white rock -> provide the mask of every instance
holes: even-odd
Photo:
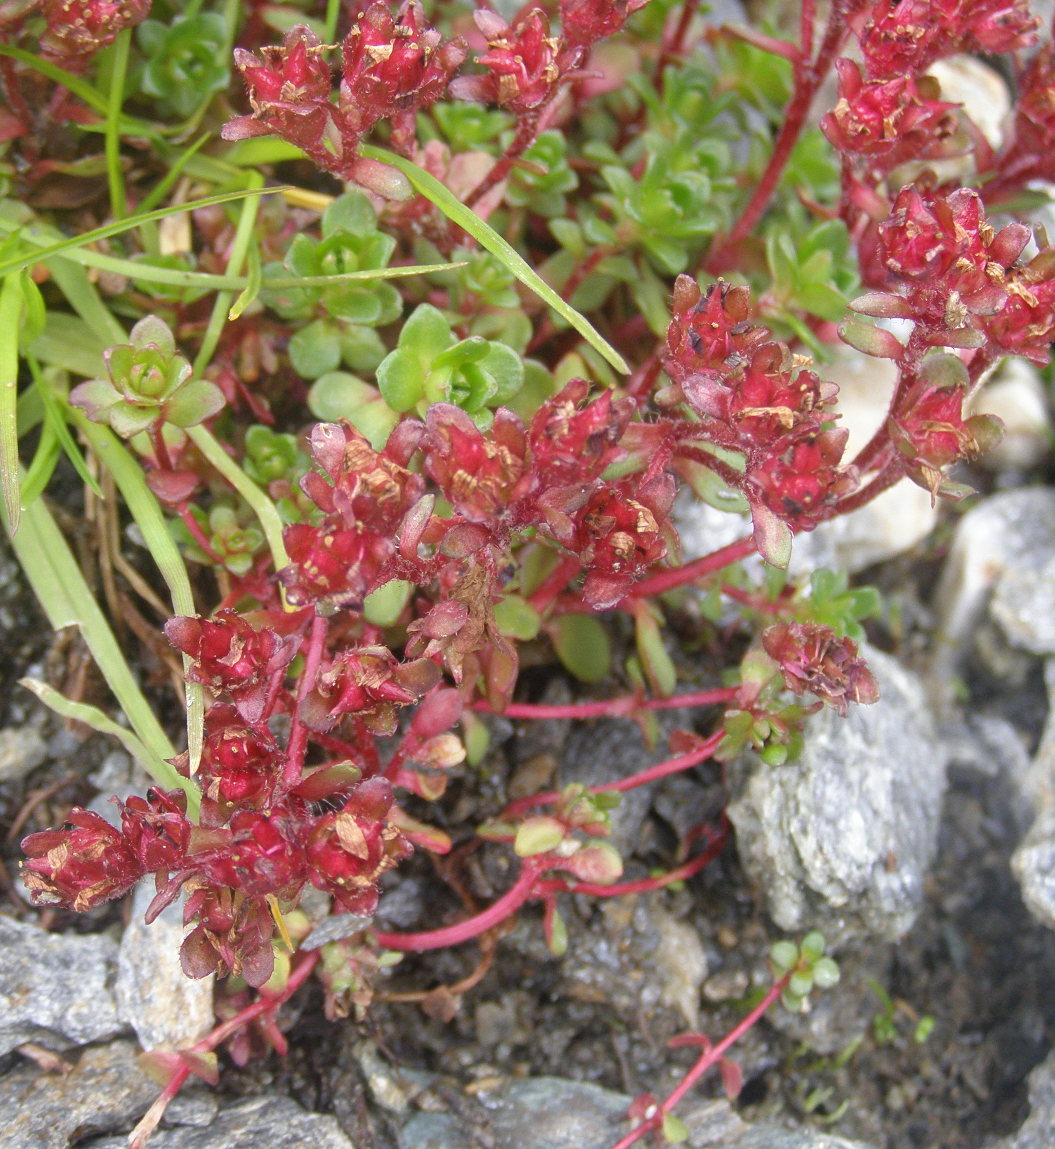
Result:
[[[959,55],[935,62],[926,70],[940,82],[942,100],[963,105],[964,112],[981,131],[991,146],[996,149],[1001,146],[1011,110],[1011,99],[1007,84],[995,69],[971,56]]]
[[[969,414],[991,414],[1000,418],[1006,430],[1002,442],[979,459],[979,463],[991,470],[1028,469],[1038,464],[1051,448],[1053,431],[1047,403],[1046,389],[1038,369],[1032,364],[1018,357],[1010,357],[1001,364],[993,376],[967,405]]]
[[[153,882],[148,879],[139,884],[133,897],[131,916],[120,945],[116,994],[120,1015],[135,1031],[143,1049],[177,1049],[193,1044],[213,1027],[213,977],[189,979],[180,968],[179,951],[185,931],[182,921],[182,907],[179,900],[170,905],[148,926],[144,920],[144,914],[154,895]]]

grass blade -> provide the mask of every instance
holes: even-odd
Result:
[[[542,279],[507,241],[457,198],[436,178],[412,162],[384,149],[363,145],[361,151],[363,155],[390,165],[403,173],[417,191],[442,211],[445,216],[461,227],[483,247],[497,257],[512,274],[560,315],[619,372],[627,376],[631,371],[622,356],[600,335],[583,315],[573,308]]]
[[[0,338],[0,483],[7,522],[12,533],[18,532],[20,516],[20,488],[17,421],[18,336],[23,299],[20,274],[8,274],[0,287],[0,333],[4,333]]]

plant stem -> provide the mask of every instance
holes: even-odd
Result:
[[[305,662],[298,688],[297,707],[293,717],[287,749],[284,783],[291,788],[300,780],[304,765],[304,755],[308,730],[301,718],[301,705],[314,687],[328,632],[328,621],[325,616],[316,614],[313,619],[305,655]]]
[[[320,959],[321,951],[316,950],[304,954],[295,962],[285,985],[280,993],[272,995],[262,993],[259,999],[243,1009],[189,1048],[186,1052],[199,1054],[212,1052],[229,1037],[248,1024],[275,1011],[293,995],[307,979]],[[176,1067],[161,1093],[132,1132],[128,1149],[143,1149],[149,1137],[160,1121],[168,1105],[192,1073],[189,1061]]]
[[[628,1149],[648,1133],[661,1127],[664,1115],[672,1110],[703,1075],[710,1068],[721,1060],[725,1052],[755,1025],[782,994],[791,977],[790,971],[773,984],[758,1005],[753,1009],[716,1045],[705,1048],[698,1059],[679,1084],[659,1106],[654,1114],[614,1145],[610,1149]]]
[[[680,567],[660,571],[640,581],[632,588],[627,597],[631,601],[655,596],[694,581],[742,559],[753,553],[756,548],[753,536],[749,536]]]
[[[385,949],[418,952],[448,947],[474,938],[497,925],[510,916],[535,894],[534,888],[538,877],[547,864],[536,860],[526,860],[514,885],[487,909],[476,915],[452,926],[430,931],[401,934],[380,932],[376,934],[377,943]]]
[[[736,262],[740,247],[752,232],[767,207],[805,125],[809,110],[818,89],[827,75],[835,57],[849,34],[847,4],[833,3],[822,43],[815,58],[808,63],[804,54],[809,47],[802,45],[802,54],[794,62],[794,84],[792,97],[780,126],[765,170],[759,180],[751,197],[727,235],[713,245],[704,263],[705,271],[714,276]],[[812,33],[812,15],[808,22],[803,13],[803,30]]]
[[[679,772],[689,769],[710,758],[724,736],[724,730],[719,730],[702,742],[692,751],[663,761],[626,778],[589,788],[592,793],[611,792],[624,792]],[[519,799],[509,804],[501,815],[503,821],[510,819],[535,806],[556,802],[561,796],[560,791],[549,791]]]
[[[501,712],[505,717],[513,719],[580,719],[598,717],[615,717],[633,714],[637,712],[676,709],[683,707],[711,705],[731,700],[739,689],[730,687],[677,695],[669,698],[645,699],[636,694],[623,696],[594,702],[564,705],[548,705],[524,703],[511,703]],[[482,699],[471,706],[472,710],[487,713],[497,713]]]

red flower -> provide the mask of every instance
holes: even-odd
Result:
[[[531,474],[542,490],[569,485],[582,485],[599,477],[605,469],[624,454],[618,445],[633,413],[633,401],[627,398],[614,400],[612,391],[606,391],[590,402],[586,402],[590,386],[586,380],[577,378],[570,381],[559,394],[543,403],[532,420],[528,435]]]
[[[312,869],[311,880],[316,887],[331,894],[341,911],[367,915],[374,913],[378,899],[377,881],[383,873],[412,852],[412,848],[395,827],[386,823],[393,799],[391,785],[382,778],[374,778],[361,783],[339,812],[324,815],[315,822],[307,841],[307,858]]]
[[[595,492],[575,518],[573,535],[564,545],[578,555],[587,573],[583,589],[583,599],[594,610],[611,609],[622,599],[634,583],[667,554],[668,517],[675,493],[673,478],[667,473],[645,484],[628,481],[605,485]]]
[[[199,847],[187,857],[188,864],[214,885],[235,890],[252,897],[262,897],[269,894],[279,895],[288,900],[295,898],[307,877],[303,843],[303,836],[307,828],[302,820],[279,806],[267,812],[247,810],[236,813],[231,819],[228,828],[199,831],[192,843]]]
[[[942,385],[920,380],[908,393],[888,422],[891,439],[905,461],[907,474],[919,485],[931,491],[933,499],[941,490],[943,479],[940,469],[956,461],[975,458],[997,443],[1002,433],[1002,426],[994,416],[979,415],[964,419],[962,411],[965,387],[958,383]]]
[[[425,483],[421,476],[410,471],[403,465],[416,445],[417,435],[411,443],[404,443],[406,436],[393,436],[393,440],[409,449],[393,457],[393,441],[381,452],[374,451],[365,437],[352,427],[321,423],[315,426],[310,437],[313,457],[331,479],[330,485],[314,471],[304,476],[300,486],[317,506],[325,512],[339,514],[347,526],[387,535],[424,493]]]
[[[939,102],[937,83],[927,76],[917,80],[910,74],[883,80],[865,81],[857,64],[847,59],[838,59],[835,65],[839,80],[839,99],[833,110],[822,118],[820,126],[826,137],[839,151],[862,156],[884,173],[909,160],[930,160],[947,157],[958,149],[949,141],[956,129],[955,104]]]
[[[363,599],[373,588],[380,565],[392,548],[392,542],[348,528],[295,524],[285,529],[284,540],[292,564],[279,572],[279,578],[286,589],[289,601],[297,606],[313,605],[319,613],[332,613],[338,610],[361,609]]]
[[[518,116],[535,113],[552,99],[570,69],[579,59],[580,53],[563,52],[560,38],[550,36],[548,18],[540,8],[532,8],[513,25],[508,25],[490,9],[482,8],[473,13],[475,22],[488,41],[489,51],[475,61],[488,70],[486,74],[460,77],[451,84],[451,94],[456,98],[497,104]]]
[[[521,421],[508,410],[500,408],[486,437],[463,410],[451,404],[440,403],[431,405],[427,413],[424,446],[424,470],[437,484],[455,512],[471,523],[489,523],[502,514],[517,496],[516,486],[525,471],[526,437]]]
[[[563,38],[569,47],[585,49],[620,30],[624,25],[628,16],[645,6],[648,0],[560,0],[560,10]]]
[[[853,470],[839,466],[848,436],[846,429],[833,429],[805,436],[781,454],[771,456],[747,473],[744,492],[752,503],[760,503],[783,521],[798,530],[811,531],[820,522],[831,516],[840,498],[856,487],[856,476]]]
[[[709,370],[724,373],[745,361],[752,348],[770,336],[765,328],[751,321],[752,307],[749,287],[731,285],[721,281],[711,284],[703,292],[691,276],[679,275],[674,286],[672,319],[668,329],[664,366],[671,378],[679,383],[689,376]]]
[[[1000,158],[1000,172],[1013,172],[1019,186],[1030,179],[1055,179],[1055,46],[1049,43],[1039,49],[1019,79],[1014,118],[1009,136],[1010,143]]]
[[[250,728],[232,706],[214,705],[206,714],[204,744],[200,768],[195,777],[205,797],[225,806],[239,805],[260,808],[271,803],[283,777],[283,756],[279,746],[265,726],[260,725]]]
[[[186,864],[186,856],[191,834],[191,824],[186,815],[186,795],[181,789],[168,793],[151,788],[146,798],[131,796],[121,806],[122,832],[125,839],[147,872],[160,875],[182,870]]]
[[[1027,0],[897,0],[878,0],[860,34],[860,46],[869,74],[876,78],[921,73],[936,59],[959,52],[1005,53],[1026,46],[1034,41],[1038,22],[1030,13]]]
[[[401,663],[386,646],[366,646],[337,653],[329,670],[318,676],[315,689],[301,705],[301,718],[314,730],[327,731],[344,715],[353,714],[364,722],[368,730],[379,737],[396,733],[398,709],[418,700],[440,680],[440,669],[427,658]]]
[[[714,440],[749,452],[770,451],[789,434],[799,435],[803,428],[813,427],[818,430],[838,392],[836,384],[823,381],[794,358],[785,344],[773,341],[760,344],[750,352],[750,359],[729,372],[708,371],[690,376],[682,381],[682,392],[689,407],[707,423],[709,435]]]
[[[330,66],[322,56],[326,49],[311,30],[303,25],[296,25],[287,33],[281,46],[266,46],[261,49],[262,58],[240,48],[235,49],[234,58],[246,84],[253,114],[229,121],[220,132],[224,139],[237,140],[275,133],[303,150],[323,167],[333,161],[324,144],[335,112],[331,99],[332,83]]]
[[[41,48],[45,54],[63,58],[64,67],[78,67],[94,54],[114,41],[122,30],[137,25],[149,14],[152,0],[44,0],[41,11],[47,26],[41,38]],[[83,56],[83,61],[71,59]]]
[[[170,620],[164,627],[166,636],[175,647],[191,657],[194,663],[187,676],[192,681],[202,683],[215,694],[227,693],[234,701],[239,713],[247,722],[256,723],[262,717],[269,685],[275,673],[290,662],[297,652],[300,640],[294,635],[281,637],[271,629],[257,630],[233,610],[221,609],[212,620],[183,617]]]
[[[841,638],[829,627],[810,623],[784,622],[768,628],[762,635],[762,644],[767,654],[779,664],[787,689],[799,694],[809,691],[845,717],[850,702],[869,704],[879,700],[878,686],[863,660],[859,657],[857,645],[850,638]]]
[[[1013,270],[1006,280],[1007,297],[1003,307],[995,314],[981,318],[980,325],[988,339],[1002,351],[1027,357],[1042,367],[1051,359],[1051,345],[1055,338],[1055,270],[1050,266],[1055,258],[1055,253],[1049,247],[1024,268]]]
[[[443,44],[441,34],[425,22],[421,6],[414,0],[407,0],[395,18],[383,0],[375,0],[357,18],[343,43],[343,61],[339,103],[345,126],[363,134],[377,121],[397,114],[426,109],[443,95],[452,76],[465,59],[466,49],[460,39]]]
[[[35,904],[57,904],[81,912],[127,893],[146,872],[146,867],[124,836],[99,815],[83,808],[74,807],[68,816],[69,829],[47,831],[31,834],[22,840],[21,847],[29,860],[23,864],[23,880]]]
[[[184,940],[180,952],[182,970],[190,978],[201,978],[209,975],[242,977],[250,986],[259,987],[267,981],[274,969],[274,953],[271,941],[275,927],[270,908],[264,898],[250,898],[229,889],[215,888],[196,880],[184,906],[184,923],[188,924],[198,918],[197,924]]]

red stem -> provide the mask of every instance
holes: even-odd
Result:
[[[476,915],[454,925],[435,930],[412,933],[392,933],[378,932],[375,936],[379,945],[390,950],[419,952],[456,945],[476,937],[497,925],[510,916],[535,894],[535,886],[539,875],[548,863],[531,859],[523,861],[521,872],[513,886],[487,909]]]
[[[710,758],[724,736],[724,730],[719,730],[701,743],[694,750],[659,763],[628,777],[611,783],[590,787],[591,793],[624,792],[688,769]],[[560,791],[549,791],[519,799],[509,804],[503,812],[502,819],[507,820],[535,806],[556,802],[561,796]]]
[[[285,985],[278,994],[261,994],[258,1000],[241,1010],[190,1047],[187,1053],[207,1053],[213,1051],[224,1041],[240,1029],[258,1018],[275,1011],[291,997],[307,979],[320,959],[321,951],[312,951],[301,956],[295,961]],[[160,1121],[167,1107],[191,1074],[190,1064],[183,1062],[174,1071],[162,1091],[133,1131],[129,1149],[142,1149],[148,1137]]]
[[[686,706],[701,706],[729,701],[738,694],[738,688],[730,687],[677,695],[670,698],[644,699],[635,694],[594,702],[563,705],[548,705],[524,703],[511,703],[501,713],[508,718],[535,719],[578,719],[598,717],[616,717],[646,711],[676,709]],[[472,710],[488,713],[498,713],[484,700],[472,704]]]
[[[822,43],[814,60],[808,63],[804,62],[805,52],[809,50],[803,45],[803,58],[795,62],[793,94],[776,137],[769,161],[750,199],[726,237],[713,245],[704,265],[709,274],[717,274],[733,261],[739,247],[752,231],[767,207],[805,124],[813,98],[832,65],[834,58],[849,34],[846,4],[833,3]],[[804,20],[804,26],[812,30],[812,13],[809,24]]]
[[[749,536],[680,567],[662,570],[636,583],[624,602],[655,596],[694,581],[742,559],[753,553],[756,548],[753,536]]]
[[[578,556],[566,556],[561,558],[556,567],[527,599],[535,609],[541,613],[545,611],[582,568]]]
[[[539,895],[554,895],[560,893],[570,893],[601,897],[623,896],[653,892],[679,881],[684,881],[701,871],[722,852],[729,839],[728,822],[723,822],[721,828],[716,832],[705,850],[691,860],[664,874],[649,878],[608,885],[579,882],[567,879],[545,879],[537,883],[535,892]]]
[[[314,686],[324,647],[328,628],[327,618],[316,614],[313,619],[303,669],[298,688],[297,707],[293,717],[287,750],[284,781],[287,786],[292,787],[300,781],[308,731],[300,716],[301,705]]]
[[[716,1045],[704,1049],[699,1058],[672,1093],[658,1106],[655,1113],[614,1145],[610,1149],[627,1149],[650,1132],[661,1128],[664,1115],[672,1110],[703,1075],[710,1068],[721,1060],[725,1052],[755,1025],[782,994],[791,977],[790,971],[773,984],[758,1005],[753,1009]]]

